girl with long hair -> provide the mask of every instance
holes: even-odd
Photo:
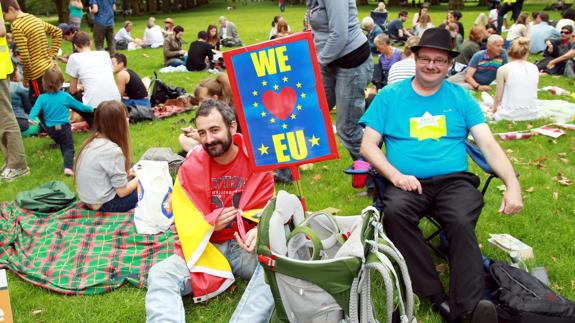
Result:
[[[220,51],[220,41],[217,26],[210,24],[207,28],[207,32],[208,36],[207,41],[212,47],[213,51],[214,50]]]
[[[131,160],[130,141],[127,109],[121,102],[111,100],[100,103],[94,113],[93,133],[82,146],[75,163],[75,183],[79,198],[89,209],[105,212],[125,212],[135,208],[138,198],[136,190],[138,183],[131,170]]]

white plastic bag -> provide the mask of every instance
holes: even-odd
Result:
[[[136,228],[138,233],[143,234],[154,234],[166,231],[173,222],[172,197],[173,182],[169,172],[168,162],[164,161],[141,160],[134,166],[134,170],[138,179],[138,202],[135,209],[134,218]]]

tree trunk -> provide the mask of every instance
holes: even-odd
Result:
[[[356,0],[356,5],[359,6],[363,6],[368,4],[368,1],[366,0]]]
[[[401,1],[399,0],[389,0],[388,5],[388,6],[392,7],[396,7],[400,6]]]
[[[54,1],[58,15],[58,21],[59,23],[68,22],[69,18],[69,12],[67,4],[68,4],[68,1],[64,0],[54,0]]]
[[[464,4],[463,0],[449,0],[448,6],[448,10],[461,10],[464,8]]]
[[[482,7],[480,6],[486,7],[488,6],[489,2],[488,0],[479,0],[478,2],[478,6],[479,6]]]
[[[157,9],[156,2],[156,0],[148,0],[146,1],[147,5],[147,12],[150,13],[156,13]]]
[[[440,5],[441,3],[441,1],[439,0],[431,0],[430,3],[432,5]]]

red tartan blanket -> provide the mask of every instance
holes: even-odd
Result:
[[[118,288],[127,283],[139,288],[145,287],[148,270],[156,263],[172,255],[177,237],[174,227],[166,233],[155,235],[141,235],[136,232],[133,220],[133,213],[102,213],[84,209],[76,205],[64,210],[49,214],[29,211],[19,208],[15,202],[2,202],[0,206],[0,268],[7,268],[23,279],[35,285],[63,294],[91,295],[104,293]]]

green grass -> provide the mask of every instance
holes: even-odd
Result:
[[[571,130],[567,135],[555,140],[541,136],[522,141],[500,142],[512,157],[523,187],[525,210],[513,218],[497,214],[502,194],[495,187],[501,184],[497,179],[486,196],[485,207],[477,227],[477,235],[484,253],[492,258],[505,259],[504,255],[488,246],[487,239],[489,233],[510,233],[533,247],[537,258],[529,265],[545,265],[555,290],[571,299],[575,299],[575,244],[573,240],[575,236],[575,190],[571,187],[562,186],[552,179],[559,172],[570,179],[575,179],[574,158],[575,138]],[[32,286],[10,273],[9,280],[12,305],[17,322],[141,322],[145,320],[144,299],[146,291],[127,287],[105,295],[78,297],[60,295]],[[311,170],[302,172],[302,185],[309,209],[316,210],[331,206],[341,209],[341,214],[357,214],[371,202],[367,198],[357,197],[348,177],[341,172],[351,161],[345,149],[339,144],[340,160],[319,163]],[[224,3],[214,3],[186,12],[173,13],[168,16],[185,27],[185,40],[189,43],[194,40],[198,31],[203,30],[211,23],[215,24],[219,16],[224,14],[237,25],[243,42],[249,44],[267,40],[272,18],[279,13],[275,2],[265,2],[260,4],[238,5],[236,10],[226,12]],[[53,142],[48,138],[27,138],[25,144],[32,175],[0,186],[0,200],[13,200],[17,192],[30,189],[49,180],[62,180],[72,187],[71,179],[63,177],[60,151],[49,146]],[[150,147],[166,146],[178,150],[177,137],[181,126],[191,118],[191,113],[161,121],[130,126],[134,161]],[[191,322],[226,322],[231,315],[245,286],[241,281],[238,288],[204,304],[194,305],[188,297],[185,302],[187,320]],[[161,49],[126,52],[130,67],[142,76],[150,76],[162,66],[163,61]],[[199,80],[209,76],[204,72],[161,74],[160,79],[173,86],[181,86],[191,93]],[[521,130],[548,123],[545,119],[532,122],[502,122],[491,125],[494,132]],[[301,29],[305,8],[288,6],[284,15],[294,32]],[[563,78],[545,76],[541,78],[540,86],[555,85],[571,90],[575,89],[573,82]],[[480,10],[472,3],[467,3],[468,8],[463,12],[463,23],[468,31]],[[429,306],[422,304],[417,313],[420,322],[440,322],[439,317],[431,312]],[[135,26],[133,35],[141,38],[147,17],[132,17]],[[446,5],[431,8],[433,23],[438,25],[445,15]],[[75,133],[74,139],[77,149],[87,135]],[[526,11],[541,10],[544,4],[526,5]],[[369,14],[370,7],[360,7],[360,19]],[[542,167],[537,167],[536,161],[541,158],[548,158]],[[295,190],[291,185],[278,185],[277,189]],[[391,8],[390,17],[395,17],[399,9]],[[69,53],[72,49],[66,41],[63,50]],[[540,98],[551,99],[552,95],[541,93]],[[157,21],[162,21],[167,15],[156,15]],[[566,162],[559,158],[562,153],[566,154]],[[117,21],[116,30],[121,27],[122,21]],[[552,14],[553,19],[559,18],[557,14]],[[428,225],[424,225],[425,231],[430,229]],[[534,191],[526,192],[532,186]]]

